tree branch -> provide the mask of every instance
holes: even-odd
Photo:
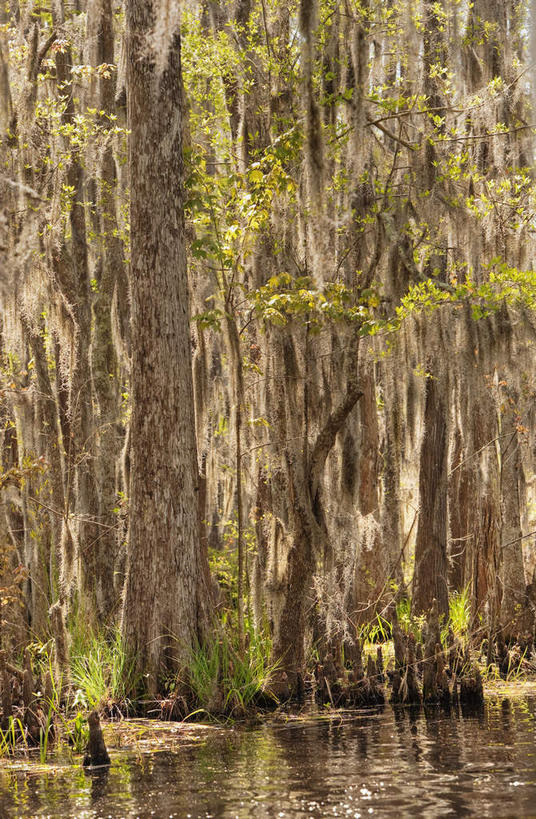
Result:
[[[310,465],[310,478],[311,494],[313,501],[317,493],[321,474],[327,457],[335,442],[336,436],[354,407],[363,394],[354,380],[349,386],[345,398],[330,414],[323,428],[319,433],[313,448]]]
[[[45,42],[41,47],[38,53],[37,58],[37,71],[41,66],[41,64],[47,53],[50,48],[57,38],[57,34],[54,30]]]
[[[420,149],[422,143],[411,143],[398,136],[384,126],[378,121],[373,121],[367,118],[367,125],[376,127],[378,129],[386,135],[391,139],[409,149],[410,150],[415,151]]]

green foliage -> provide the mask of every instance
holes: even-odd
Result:
[[[217,580],[219,587],[223,593],[225,598],[225,602],[233,606],[236,604],[237,594],[238,557],[236,549],[209,549],[209,559],[212,576]]]
[[[245,621],[246,649],[241,651],[233,638],[223,630],[218,640],[199,648],[193,653],[188,671],[188,682],[197,703],[208,710],[220,711],[229,715],[243,715],[261,693],[265,696],[275,698],[270,691],[270,682],[278,665],[270,663],[271,649],[271,640],[268,633],[256,630],[251,623]]]
[[[194,12],[185,12],[183,20],[183,72],[190,102],[189,119],[191,143],[186,155],[189,172],[187,214],[195,233],[190,249],[194,274],[212,273],[216,285],[206,307],[193,318],[202,329],[219,330],[225,315],[240,319],[244,304],[252,305],[259,320],[283,327],[291,321],[303,321],[314,329],[340,321],[352,323],[362,336],[395,334],[409,317],[444,307],[469,305],[477,321],[497,309],[503,301],[534,305],[534,274],[508,268],[504,259],[493,260],[482,283],[486,260],[482,259],[482,271],[473,271],[448,257],[446,272],[437,264],[449,232],[449,208],[476,223],[495,220],[502,236],[517,234],[530,224],[534,191],[531,169],[519,167],[483,172],[474,150],[475,124],[470,116],[456,117],[430,107],[429,93],[408,93],[402,81],[370,86],[364,107],[372,122],[385,123],[396,133],[395,123],[412,123],[413,142],[403,144],[425,162],[425,147],[433,147],[434,182],[424,188],[416,160],[403,172],[375,153],[371,166],[363,169],[358,180],[353,179],[346,159],[352,129],[345,112],[354,101],[354,87],[345,87],[339,69],[318,59],[313,69],[313,85],[320,106],[337,111],[332,123],[322,124],[330,168],[323,185],[329,211],[338,215],[341,226],[333,227],[343,256],[352,249],[355,225],[364,235],[380,222],[390,244],[408,247],[409,286],[397,305],[384,302],[376,287],[361,284],[359,270],[351,284],[339,282],[340,269],[315,271],[314,282],[306,267],[291,277],[277,215],[283,211],[285,222],[313,220],[301,193],[305,141],[302,120],[274,113],[269,144],[256,133],[249,134],[247,168],[236,162],[237,145],[230,128],[229,94],[239,87],[247,95],[255,92],[255,65],[271,79],[271,86],[284,88],[290,97],[299,91],[303,66],[299,59],[300,42],[267,41],[263,18],[253,6],[250,17],[240,26],[231,18],[223,27],[208,31]],[[458,99],[461,90],[440,52],[428,67],[429,79],[457,113],[466,106],[468,112],[495,104],[505,92],[504,77],[494,76],[479,94],[468,100]],[[365,8],[359,3],[352,8],[368,37],[376,24],[384,25],[386,36],[403,42],[408,21],[401,5]],[[273,263],[262,286],[249,290],[247,264],[264,236],[268,239]],[[317,47],[324,50],[334,35],[337,5],[330,1],[319,5],[319,23],[314,35]],[[460,25],[458,3],[447,9],[433,3],[433,15],[439,31],[448,32]],[[356,182],[371,189],[366,208],[353,208],[347,197]],[[505,136],[513,128],[494,117],[481,136]],[[420,37],[428,25],[420,9],[411,7],[410,20]],[[432,215],[426,200],[434,197],[434,186],[439,188],[445,206]],[[402,76],[408,68],[409,53],[396,51]],[[486,39],[485,26],[475,39],[469,35],[463,46]],[[408,215],[403,224],[392,221],[403,205]]]
[[[219,643],[215,642],[199,648],[193,652],[188,669],[188,681],[197,702],[206,705],[210,703],[215,694],[218,684],[218,678],[220,666],[220,647]]]
[[[401,597],[396,605],[396,612],[398,621],[401,628],[405,633],[409,633],[412,627],[411,604],[409,597]]]
[[[322,289],[316,288],[310,276],[293,277],[287,273],[281,273],[269,279],[266,285],[251,293],[250,297],[259,316],[265,321],[282,326],[292,319],[298,318],[313,326],[320,327],[323,323],[336,321],[357,322],[362,325],[371,320],[370,308],[378,306],[380,300],[372,287],[362,292],[357,304],[355,293],[343,284],[335,282],[325,284]]]
[[[207,264],[214,274],[217,290],[208,300],[215,302],[210,308],[194,317],[201,327],[218,327],[225,308],[229,307],[234,291],[242,289],[240,280],[245,264],[254,251],[259,236],[269,228],[272,206],[279,195],[293,196],[296,185],[288,169],[299,151],[295,128],[273,141],[259,156],[246,173],[228,169],[227,173],[214,174],[209,167],[205,147],[200,145],[196,152],[191,151],[187,154],[188,168],[186,212],[196,232],[191,247],[194,267],[206,268]]]
[[[222,623],[228,628],[232,628],[235,619],[238,595],[238,552],[237,548],[238,534],[238,524],[236,515],[223,523],[223,538],[224,548],[220,549],[209,548],[209,562],[212,575],[217,581],[223,596]],[[248,556],[253,553],[256,545],[254,528],[250,525],[243,530],[243,540]]]
[[[123,645],[120,629],[116,628],[108,635],[103,633],[89,634],[85,645],[76,647],[71,653],[71,679],[76,688],[74,704],[89,709],[101,707],[110,702],[125,702],[136,688],[136,678],[134,672],[134,663],[128,656]]]
[[[22,748],[27,752],[28,750],[25,728],[21,720],[17,717],[9,716],[7,726],[4,730],[0,729],[0,758],[14,753]]]
[[[425,615],[414,616],[412,613],[411,600],[407,597],[403,597],[396,603],[396,609],[397,617],[400,627],[404,633],[408,634],[412,632],[417,640],[421,640],[423,628],[425,624]]]
[[[71,748],[73,752],[79,754],[85,751],[89,738],[89,731],[86,714],[80,710],[76,710],[76,712],[70,717],[60,711],[58,716],[62,731],[62,738]]]
[[[470,602],[469,585],[463,589],[452,593],[449,598],[449,624],[455,636],[461,639],[462,641],[466,639],[470,622]]]
[[[49,745],[54,733],[54,720],[55,708],[52,702],[49,706],[46,718],[45,725],[40,727],[40,733],[39,737],[40,741],[40,760],[43,765],[46,762]]]
[[[359,632],[359,637],[363,642],[373,643],[384,642],[390,639],[392,632],[392,624],[385,618],[378,614],[376,616],[371,622],[360,627]]]

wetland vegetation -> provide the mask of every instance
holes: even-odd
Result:
[[[536,4],[529,0],[78,0],[8,0],[0,10],[0,758],[8,793],[0,810],[47,811],[45,795],[97,816],[112,789],[128,812],[152,801],[151,773],[134,785],[141,765],[173,779],[181,765],[192,773],[199,812],[248,813],[258,795],[266,813],[351,809],[355,777],[364,776],[359,808],[408,810],[492,813],[494,791],[500,813],[512,788],[522,813],[533,795],[535,772],[526,741],[535,715],[529,688],[536,672],[536,333],[535,212]],[[132,719],[178,723],[162,735],[179,745],[140,763],[136,748],[117,748]],[[76,767],[90,735],[99,746],[99,714],[110,742],[111,770],[94,776]],[[512,785],[506,751],[492,772],[496,722],[522,776]],[[237,786],[224,795],[221,773],[212,774],[228,743]],[[384,794],[374,777],[396,747],[402,755]],[[239,797],[250,762],[256,796]],[[177,785],[168,810],[183,813],[185,794]],[[280,793],[259,783],[283,770]],[[482,743],[482,780],[473,744]],[[304,746],[293,751],[284,734]]]

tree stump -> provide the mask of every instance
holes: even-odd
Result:
[[[93,767],[106,765],[110,765],[110,759],[105,744],[100,723],[99,715],[97,711],[92,711],[88,717],[88,722],[90,734],[88,744],[83,762],[84,767]]]

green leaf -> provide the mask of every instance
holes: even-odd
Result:
[[[258,169],[256,169],[249,172],[249,179],[252,184],[258,184],[262,182],[264,178],[262,171]]]

